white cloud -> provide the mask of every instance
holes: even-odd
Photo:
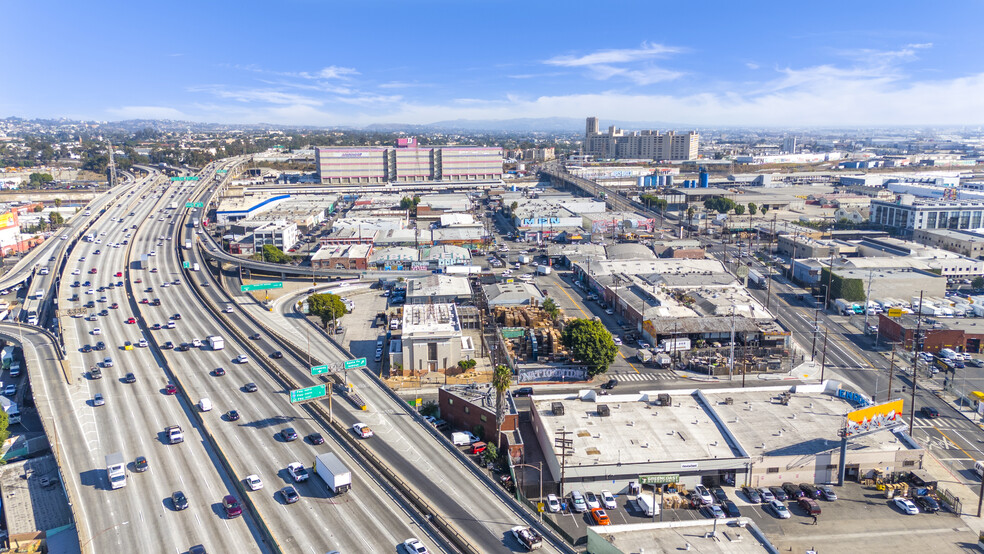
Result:
[[[321,100],[298,94],[293,94],[271,89],[229,89],[219,85],[207,85],[209,86],[192,87],[187,90],[191,92],[206,92],[221,98],[244,103],[252,103],[256,102],[274,104],[322,105]]]
[[[752,62],[746,62],[745,65],[748,69],[755,70],[759,69],[761,67],[757,64]]]
[[[360,73],[353,68],[336,66],[332,65],[324,68],[312,74],[305,72],[297,74],[302,77],[314,79],[346,79],[353,75],[357,75]]]
[[[107,110],[111,115],[124,119],[189,119],[189,116],[177,109],[163,106],[124,106]]]
[[[602,64],[625,63],[647,59],[668,54],[681,52],[680,48],[666,46],[658,44],[651,44],[644,42],[639,49],[615,49],[603,50],[580,56],[558,56],[544,61],[545,64],[558,66],[571,67],[591,66]]]

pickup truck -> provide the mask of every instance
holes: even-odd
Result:
[[[183,432],[181,427],[177,425],[165,427],[165,433],[168,438],[169,444],[175,444],[183,442]]]

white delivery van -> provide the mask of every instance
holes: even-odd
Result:
[[[205,412],[209,411],[213,408],[209,398],[201,398],[199,404],[200,411]]]
[[[636,503],[639,509],[647,516],[651,517],[660,513],[660,509],[658,502],[654,502],[652,496],[647,494],[644,490],[636,499]]]

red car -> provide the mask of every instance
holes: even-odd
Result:
[[[97,268],[94,267],[90,269],[89,273],[92,274],[96,274],[97,272]]]
[[[165,394],[169,395],[173,395],[177,393],[177,389],[176,385],[172,384],[167,384],[164,389]]]
[[[111,309],[118,309],[119,307],[118,303],[115,303],[115,302],[108,307]]]
[[[133,282],[137,284],[138,284],[142,283],[142,279],[138,278]]]
[[[136,321],[134,317],[131,317],[126,320],[127,325],[128,324],[135,324],[136,322]]]
[[[234,518],[242,515],[242,509],[241,505],[234,496],[228,495],[223,498],[222,504],[228,518]]]
[[[149,302],[150,301],[146,298],[144,298],[138,303],[143,304],[148,304]]]
[[[123,276],[123,273],[121,272],[116,272],[115,275],[115,277],[119,278]]]

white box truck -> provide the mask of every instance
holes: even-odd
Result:
[[[550,274],[552,270],[550,266],[546,265],[539,265],[537,266],[537,270],[536,272],[541,275],[548,275]]]
[[[200,271],[200,266],[198,262],[192,264],[192,270],[198,272],[196,271]]]
[[[191,248],[191,240],[186,240],[184,244],[184,249],[186,250],[190,250]]]
[[[219,336],[209,336],[206,340],[212,350],[220,350],[224,349],[224,339]]]
[[[670,352],[687,351],[691,349],[691,342],[689,338],[683,337],[662,340],[659,344],[659,350],[663,352]]]
[[[839,313],[842,315],[854,315],[853,303],[847,301],[843,299],[835,299],[834,304],[837,311]]]
[[[658,502],[654,502],[652,496],[645,493],[647,492],[642,492],[636,499],[636,503],[640,510],[647,516],[651,517],[660,513],[660,509]]]
[[[352,483],[352,477],[351,473],[333,453],[325,453],[316,456],[314,464],[314,472],[321,477],[332,492],[336,494],[341,494],[346,492],[351,489]]]
[[[126,486],[126,477],[125,462],[122,453],[114,453],[106,456],[107,473],[112,489],[118,489]]]

